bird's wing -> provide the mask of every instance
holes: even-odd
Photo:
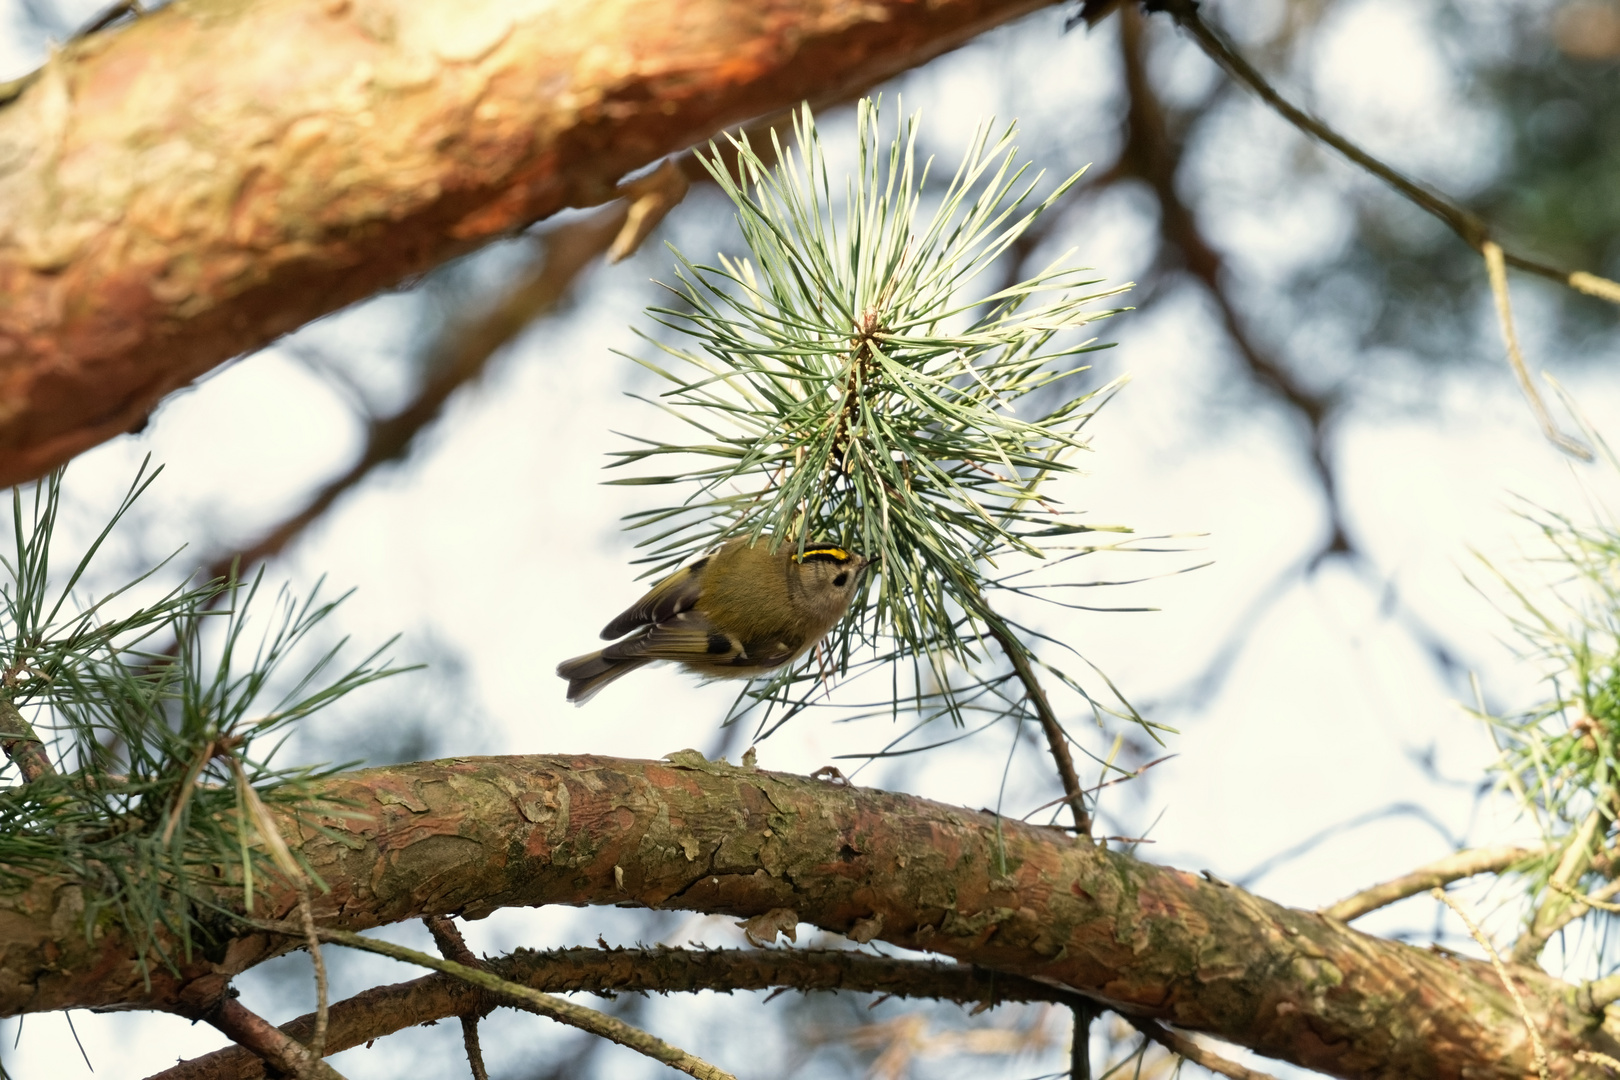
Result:
[[[603,650],[602,654],[606,659],[623,660],[630,659],[667,660],[691,663],[722,664],[746,657],[742,644],[735,637],[718,630],[701,613],[685,610]]]
[[[707,557],[675,572],[657,584],[639,601],[610,622],[600,633],[604,640],[613,640],[641,626],[664,623],[689,610],[696,604],[700,593],[701,571],[709,562]]]

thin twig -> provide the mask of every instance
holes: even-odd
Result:
[[[547,951],[524,950],[480,962],[497,975],[537,990],[551,992],[636,993],[794,989],[804,992],[880,993],[904,998],[949,1001],[977,1009],[1002,1003],[1043,1002],[1072,1006],[1089,1003],[1078,993],[1027,978],[950,961],[901,959],[842,949],[691,949],[652,947],[648,948],[572,948]],[[452,976],[436,972],[404,983],[375,987],[333,1005],[329,1051],[335,1053],[411,1027],[461,1015],[484,1005],[517,1006],[511,999],[497,998]],[[149,1080],[244,1080],[259,1075],[247,1050],[232,1046],[177,1065]],[[313,1026],[313,1013],[285,1023],[280,1029],[293,1039],[306,1039]]]
[[[986,605],[987,623],[990,633],[1008,657],[1025,690],[1026,696],[1034,707],[1059,774],[1065,795],[1075,821],[1075,829],[1079,835],[1089,837],[1093,822],[1085,803],[1084,795],[1068,744],[1068,738],[1030,664],[1027,654],[1014,643],[1008,630]]]
[[[1202,1047],[1192,1040],[1154,1021],[1129,1019],[1131,1023],[1145,1036],[1173,1053],[1210,1071],[1234,1080],[1276,1080],[1272,1075],[1247,1068]]]
[[[442,915],[429,915],[423,919],[442,955],[449,959],[473,968],[486,969],[486,964],[472,953],[452,918]],[[464,1046],[473,1080],[488,1080],[487,1069],[482,1055],[479,1026],[482,1013],[488,1010],[481,993],[477,1002],[459,1016],[462,1029]]]
[[[1070,1009],[1073,1021],[1070,1052],[1070,1067],[1067,1080],[1092,1080],[1092,1074],[1089,1048],[1091,1025],[1099,1014],[1094,1004],[1088,1003],[1074,1003]]]
[[[311,1054],[307,1048],[245,1007],[235,998],[227,996],[221,999],[217,1007],[201,1017],[235,1042],[283,1073],[305,1080],[343,1080],[342,1076],[325,1061]]]
[[[1536,387],[1526,365],[1514,327],[1511,304],[1506,277],[1503,249],[1494,240],[1485,240],[1481,248],[1508,357],[1521,389],[1546,438],[1563,451],[1585,462],[1594,461],[1593,452],[1585,444],[1561,432]]]
[[[972,1005],[1033,1001],[1072,1004],[1080,1000],[1079,994],[1032,980],[948,961],[899,959],[840,949],[761,950],[757,949],[695,950],[657,947],[640,949],[573,948],[541,952],[527,950],[483,962],[497,975],[538,990],[556,992],[673,992],[796,989],[803,991],[880,992],[902,997],[940,1000]],[[459,1015],[478,1005],[485,991],[437,972],[405,983],[373,988],[333,1006],[333,1034],[329,1050],[334,1053],[413,1026]],[[237,1080],[244,1076],[242,1053],[228,1048],[173,1067],[150,1080]],[[306,1037],[314,1022],[311,1013],[282,1025],[282,1030],[295,1039]],[[517,1005],[506,998],[499,1005]]]
[[[1431,894],[1447,906],[1461,919],[1476,941],[1487,953],[1498,975],[1517,1007],[1532,1044],[1535,1065],[1540,1080],[1548,1080],[1549,1074],[1546,1050],[1526,1004],[1517,987],[1512,980],[1499,954],[1470,916],[1442,888],[1436,887],[1430,890]]]
[[[623,227],[627,208],[620,202],[581,219],[556,228],[545,236],[544,253],[491,307],[477,317],[458,320],[444,332],[435,347],[436,356],[426,365],[430,373],[410,402],[393,414],[370,421],[364,450],[350,468],[321,487],[302,507],[245,548],[215,558],[205,576],[224,576],[235,562],[245,568],[275,556],[339,500],[381,466],[405,459],[421,433],[438,421],[451,397],[464,386],[476,382],[499,351],[542,315],[552,310],[585,267],[603,253]]]
[[[463,1036],[464,1050],[473,1080],[490,1080],[482,1053],[479,1028],[479,1018],[475,1015],[464,1014],[460,1018]]]
[[[1514,961],[1527,964],[1532,963],[1555,933],[1578,915],[1565,896],[1556,895],[1556,883],[1568,885],[1578,880],[1591,864],[1592,852],[1600,827],[1606,827],[1607,818],[1600,807],[1590,811],[1575,835],[1566,846],[1563,854],[1549,881],[1552,890],[1542,898],[1528,926],[1513,945],[1511,956]]]
[[[595,1034],[703,1080],[736,1080],[732,1075],[701,1059],[650,1034],[600,1012],[501,978],[489,972],[398,945],[340,930],[321,928],[317,930],[320,940],[374,953],[447,973],[544,1016]],[[301,929],[283,923],[264,922],[255,924],[266,930],[301,937]]]
[[[317,998],[317,1006],[313,1031],[308,1044],[309,1051],[317,1060],[324,1057],[329,1022],[328,975],[316,929],[310,901],[308,879],[300,877],[297,881],[298,897],[298,909],[307,947],[313,964]]]
[[[1620,1072],[1620,1060],[1600,1052],[1584,1050],[1578,1050],[1572,1055],[1576,1061],[1584,1063],[1597,1064],[1614,1071]]]
[[[1324,916],[1347,923],[1370,912],[1429,889],[1483,873],[1499,871],[1545,850],[1502,845],[1491,847],[1460,851],[1425,865],[1404,875],[1368,888],[1318,910]]]
[[[1245,83],[1275,111],[1301,131],[1330,146],[1357,165],[1384,180],[1407,199],[1445,223],[1470,246],[1479,251],[1490,238],[1490,228],[1483,219],[1411,179],[1365,151],[1325,124],[1289,102],[1243,57],[1198,15],[1196,0],[1153,0],[1148,9],[1165,11],[1192,36],[1207,55],[1240,82]],[[1551,279],[1589,295],[1620,304],[1620,284],[1583,271],[1569,271],[1504,250],[1505,263]]]
[[[1620,914],[1620,905],[1607,901],[1607,897],[1620,892],[1620,881],[1614,881],[1603,887],[1598,893],[1592,894],[1582,893],[1561,882],[1549,882],[1550,887],[1568,896],[1577,902],[1577,905],[1614,914]]]
[[[1092,795],[1105,788],[1141,777],[1148,769],[1177,757],[1177,754],[1168,754],[1148,762],[1132,771],[1083,790],[1082,795]],[[1026,822],[1037,813],[1069,800],[1069,795],[1064,795],[1037,806],[1018,819]]]

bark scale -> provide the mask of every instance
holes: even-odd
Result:
[[[1529,1040],[1514,1004],[1489,965],[1371,937],[1316,913],[1289,909],[1205,878],[1074,841],[1068,835],[910,796],[713,763],[688,750],[660,763],[593,757],[471,758],[418,763],[346,774],[325,783],[353,812],[324,822],[334,835],[310,832],[296,841],[331,890],[314,903],[322,925],[354,930],[438,913],[476,918],[510,905],[627,903],[781,921],[780,908],[827,930],[883,940],[1078,990],[1125,1012],[1220,1036],[1280,1059],[1346,1077],[1524,1077],[1531,1070]],[[147,989],[121,934],[101,919],[87,942],[77,886],[42,880],[25,892],[0,899],[0,1014],[91,1006],[195,1010],[216,999],[231,976],[287,947],[285,939],[247,934],[223,940],[177,975],[157,969]],[[1620,1050],[1602,1018],[1581,1011],[1576,989],[1532,967],[1512,968],[1560,1076],[1598,1075],[1572,1058],[1575,1050]],[[276,914],[292,911],[297,898],[290,889],[271,903]]]

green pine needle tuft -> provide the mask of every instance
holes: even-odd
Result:
[[[1102,348],[1089,325],[1120,309],[1097,306],[1129,286],[1102,288],[1094,272],[1066,267],[1070,251],[1024,282],[985,286],[1034,222],[1077,183],[1078,172],[1032,203],[1042,177],[1018,160],[1014,129],[981,128],[941,195],[926,191],[929,164],[916,161],[917,117],[903,121],[891,141],[880,138],[878,105],[858,105],[858,162],[838,213],[825,155],[807,106],[795,120],[796,148],[784,148],[772,133],[773,168],[746,139],[731,139],[735,174],[716,148],[704,164],[733,204],[751,257],[696,264],[675,250],[678,306],[652,308],[653,318],[684,340],[653,343],[669,360],[635,359],[670,385],[653,403],[700,434],[692,443],[643,439],[617,455],[616,467],[658,464],[664,471],[609,482],[678,487],[680,501],[631,516],[652,573],[663,572],[730,536],[766,537],[771,546],[833,540],[878,560],[857,610],[828,645],[835,666],[881,670],[897,660],[910,667],[909,685],[883,697],[895,711],[906,698],[928,718],[985,710],[995,719],[1024,709],[1024,692],[985,665],[987,640],[1006,641],[1039,664],[1026,643],[1039,635],[1011,624],[991,604],[996,593],[1038,595],[1027,583],[999,580],[998,559],[1066,560],[1121,543],[1095,541],[1100,529],[1061,507],[1042,490],[1051,477],[1074,470],[1085,424],[1118,385],[1076,389],[1083,354]],[[739,704],[777,704],[794,713],[817,689],[814,663],[747,690]],[[1123,699],[1096,708],[1141,722]],[[1056,679],[1085,695],[1078,681],[1047,665]]]

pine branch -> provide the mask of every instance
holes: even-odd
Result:
[[[1375,1061],[1392,1075],[1430,1077],[1436,1060],[1491,1078],[1521,1078],[1531,1067],[1519,1014],[1490,965],[1363,935],[1315,913],[1289,910],[1234,887],[1073,840],[1067,834],[909,796],[730,766],[683,752],[662,763],[582,757],[456,759],[357,772],[323,780],[315,792],[344,810],[304,833],[295,850],[332,891],[314,898],[318,926],[365,926],[457,910],[478,918],[500,905],[621,904],[747,915],[789,908],[798,920],[835,932],[874,935],[901,948],[928,950],[1010,974],[1033,973],[1076,993],[1106,993],[1111,1008],[1213,1035],[1319,1071],[1342,1076]],[[114,930],[92,941],[52,917],[59,881],[47,878],[0,900],[0,1012],[95,1007],[172,1008],[192,978],[216,980],[297,944],[247,931],[217,943],[232,960],[225,971],[201,958],[176,973],[154,967],[149,988],[130,965],[130,941]],[[1583,1050],[1616,1051],[1571,987],[1531,967],[1513,976],[1554,1061]],[[264,893],[266,911],[292,911],[297,892],[285,885]],[[1409,1024],[1411,1000],[1425,1001],[1423,1025]],[[770,836],[755,810],[769,805]],[[450,832],[458,838],[452,850],[437,841]]]

